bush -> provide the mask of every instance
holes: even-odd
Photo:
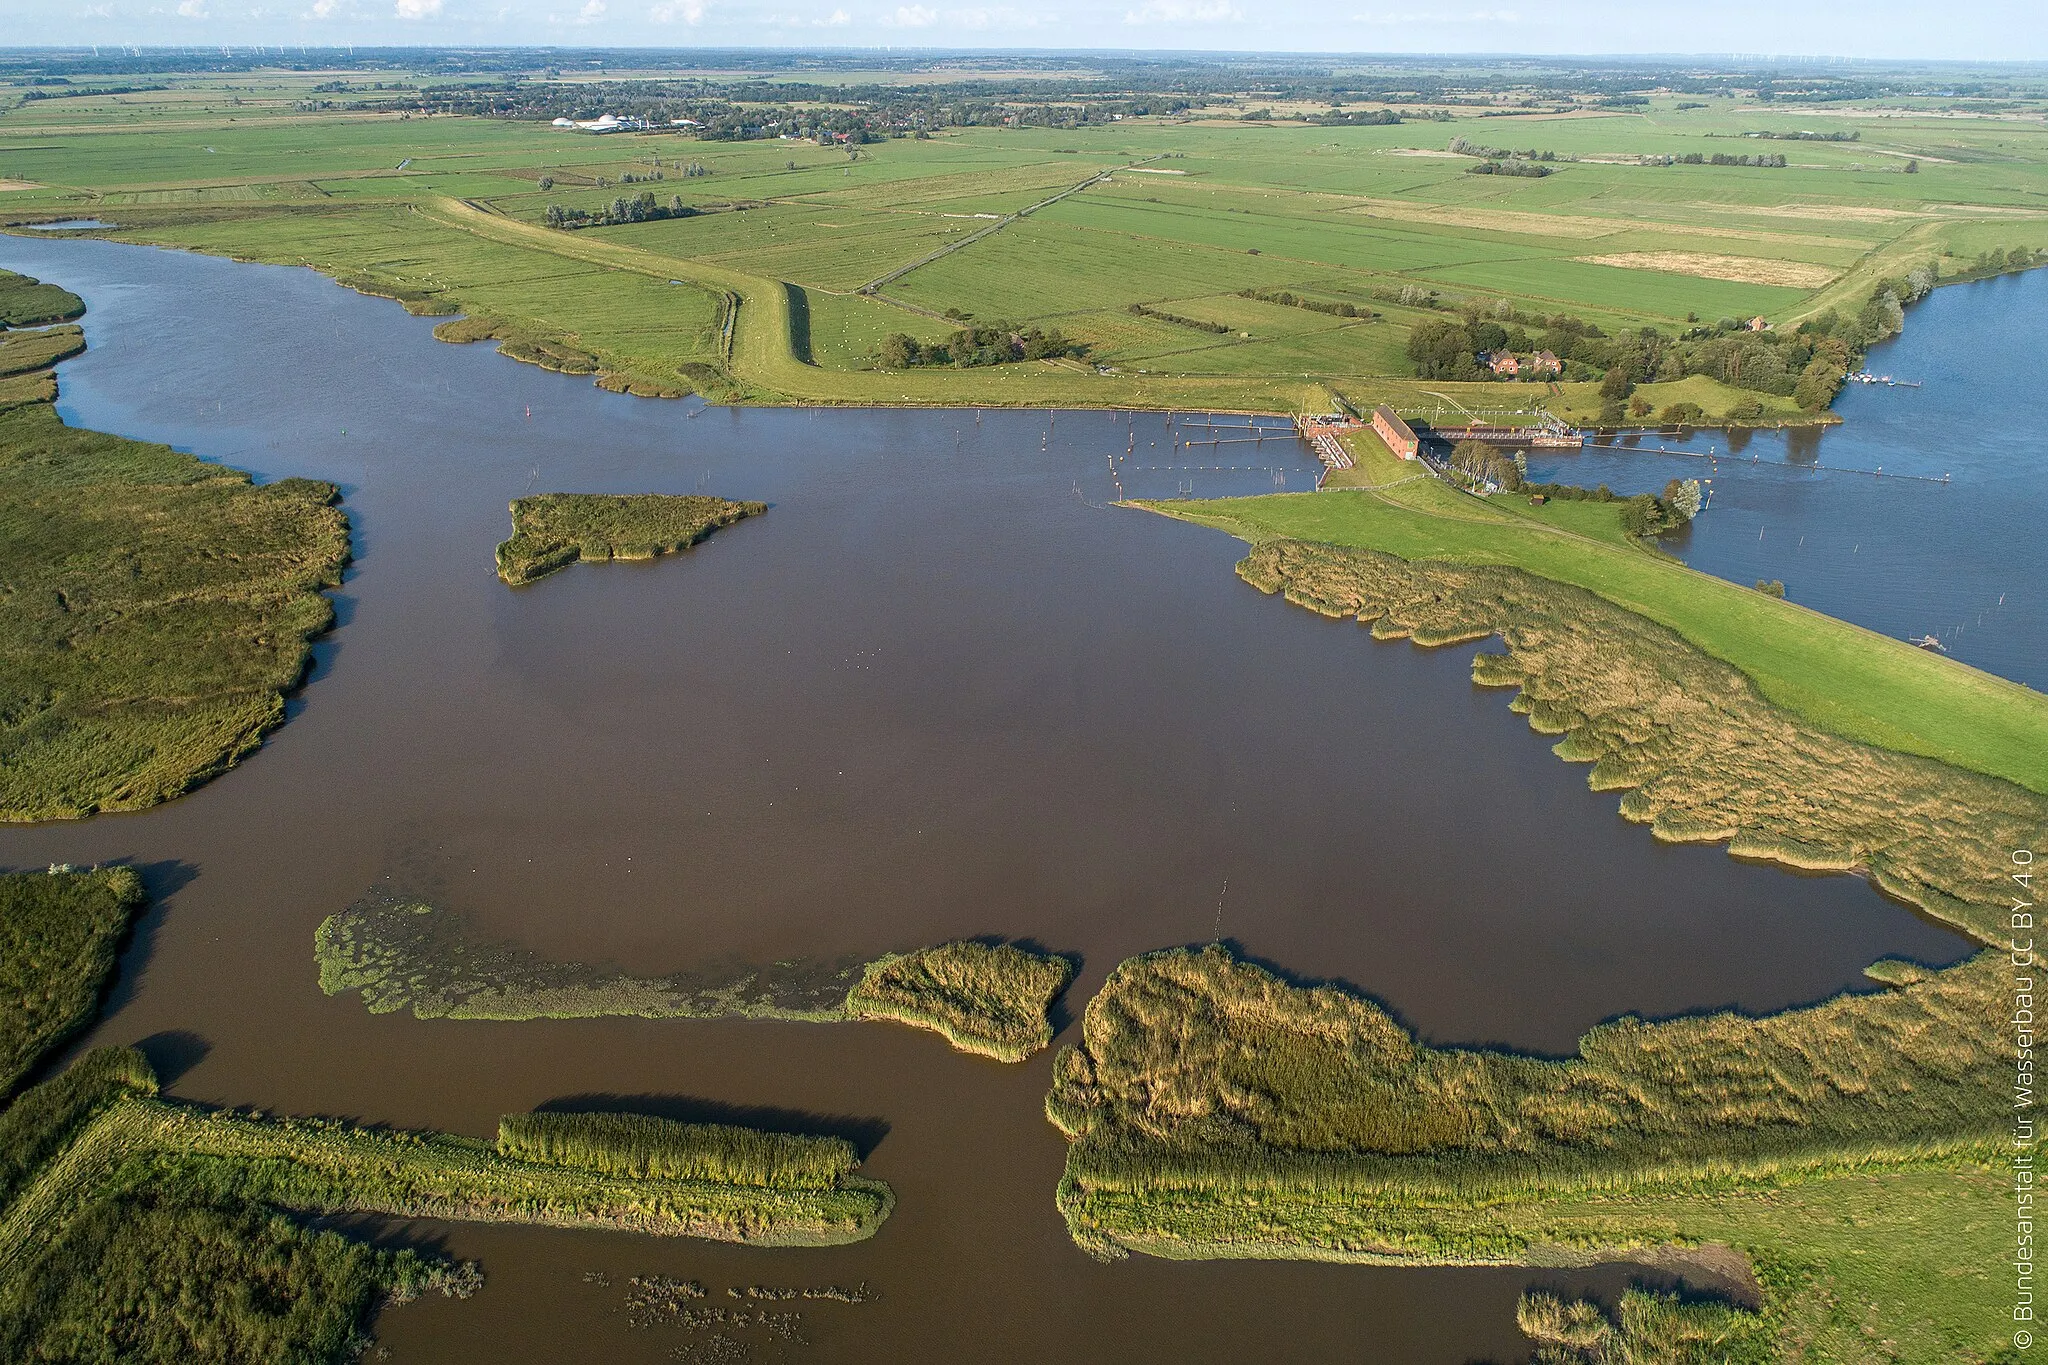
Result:
[[[1786,594],[1785,584],[1780,580],[1768,580],[1758,579],[1755,584],[1755,589],[1765,595],[1783,599]]]

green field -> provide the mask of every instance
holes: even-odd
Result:
[[[163,93],[24,102],[0,112],[0,180],[0,220],[27,221],[93,212],[119,224],[114,235],[314,268],[493,321],[509,335],[573,348],[616,387],[747,401],[1323,408],[1334,390],[1362,402],[1409,399],[1406,333],[1418,321],[1468,307],[1578,316],[1610,332],[1762,315],[1784,326],[1830,305],[1853,312],[1879,283],[1920,265],[1964,275],[1985,250],[2048,249],[2048,132],[2037,121],[1851,104],[1794,114],[1738,99],[1652,100],[1639,111],[1473,118],[1354,128],[1156,117],[1070,129],[965,127],[847,150],[799,141],[704,141],[663,133],[581,137],[532,120],[397,116],[389,104],[349,112],[300,108],[309,80],[280,71],[227,95],[217,80],[173,78]],[[1088,361],[1022,361],[975,370],[876,371],[873,357],[891,331],[936,341],[959,316],[1059,330],[1089,346]],[[1223,304],[1247,287],[1377,302],[1382,319],[1352,327]],[[642,189],[695,215],[561,232],[538,226],[550,204],[594,212]],[[1474,158],[1443,153],[1455,137],[1551,151],[1556,173],[1543,179],[1467,175]],[[1109,177],[863,295],[859,288],[1104,170]],[[1522,407],[1546,398],[1541,386],[1463,382],[1446,389],[1467,406]],[[1760,148],[1792,151],[1782,170],[1645,161]],[[1212,338],[1127,312],[1132,303],[1230,323],[1238,334]],[[1754,142],[1744,135],[1767,129],[1857,132],[1855,142]],[[1403,290],[1436,292],[1434,309],[1389,306]]]

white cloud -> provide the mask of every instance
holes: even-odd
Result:
[[[394,11],[396,17],[402,20],[415,21],[438,17],[442,10],[444,0],[395,0]]]
[[[892,20],[884,20],[896,27],[913,28],[929,27],[938,21],[940,15],[937,10],[921,5],[898,6]]]
[[[589,24],[601,20],[606,10],[605,0],[585,0],[579,11],[576,22],[580,24]]]
[[[976,31],[995,29],[1036,28],[1049,17],[1035,11],[1018,9],[1008,6],[996,6],[954,10],[948,13],[948,21],[961,28]]]
[[[198,20],[204,20],[209,16],[204,0],[181,0],[176,9],[176,13],[181,17]]]
[[[668,23],[680,21],[688,25],[697,25],[704,19],[708,5],[705,0],[666,0],[649,8],[649,18],[658,23]]]
[[[852,18],[848,11],[842,8],[835,8],[830,15],[823,17],[810,17],[799,15],[782,15],[769,17],[764,21],[767,27],[790,30],[816,29],[851,25]]]
[[[111,4],[96,4],[83,7],[79,12],[80,17],[92,19],[109,19],[113,17],[113,8]]]
[[[333,17],[341,9],[341,0],[315,0],[308,12],[308,17],[319,20],[323,20]]]
[[[1515,24],[1520,22],[1521,16],[1516,10],[1475,10],[1467,13],[1426,12],[1380,13],[1367,12],[1350,16],[1352,22],[1376,26],[1440,25],[1473,24]]]
[[[1126,11],[1124,23],[1132,25],[1233,22],[1243,19],[1242,11],[1227,0],[1148,0],[1141,8]]]

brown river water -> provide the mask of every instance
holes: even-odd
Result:
[[[1616,1290],[1631,1273],[1090,1260],[1071,1245],[1052,1203],[1064,1144],[1041,1114],[1050,1054],[1008,1067],[950,1052],[938,1037],[890,1026],[734,1021],[422,1022],[317,990],[313,928],[380,882],[421,893],[540,953],[657,973],[717,960],[862,955],[984,933],[1023,938],[1082,960],[1065,1027],[1120,958],[1221,934],[1277,968],[1370,991],[1430,1039],[1568,1052],[1581,1030],[1614,1014],[1779,1008],[1849,988],[1879,955],[1952,962],[1968,947],[1847,877],[1799,878],[1702,849],[1659,847],[1468,676],[1469,647],[1427,653],[1262,597],[1231,573],[1242,546],[1221,534],[1105,504],[1110,455],[1173,463],[1160,415],[710,409],[623,397],[429,336],[430,323],[302,272],[93,242],[0,240],[0,261],[83,293],[91,350],[61,370],[67,421],[180,446],[269,478],[303,473],[343,485],[358,557],[292,718],[251,760],[190,796],[144,814],[0,830],[0,866],[132,860],[157,893],[93,1043],[146,1043],[181,1097],[488,1135],[501,1113],[586,1096],[666,1113],[853,1134],[900,1204],[877,1238],[849,1249],[768,1251],[607,1233],[365,1222],[366,1229],[482,1260],[488,1283],[467,1303],[434,1299],[385,1314],[378,1341],[396,1362],[737,1360],[705,1331],[632,1327],[621,1309],[628,1276],[659,1274],[727,1286],[868,1286],[868,1303],[799,1302],[801,1340],[740,1333],[750,1361],[1461,1361],[1526,1359],[1512,1305],[1531,1283]],[[575,568],[515,592],[491,571],[509,499],[527,491],[701,491],[771,502],[770,512],[667,560]],[[1132,493],[1245,492],[1313,484],[1307,454],[1290,441],[1212,448],[1236,472],[1133,472]]]

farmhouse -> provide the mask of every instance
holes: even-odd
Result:
[[[1374,409],[1372,421],[1373,428],[1390,450],[1402,459],[1415,459],[1419,449],[1419,441],[1409,424],[1388,406],[1380,405]]]
[[[1521,362],[1513,353],[1505,351],[1483,353],[1480,357],[1483,363],[1487,364],[1496,377],[1517,377],[1521,370]]]

